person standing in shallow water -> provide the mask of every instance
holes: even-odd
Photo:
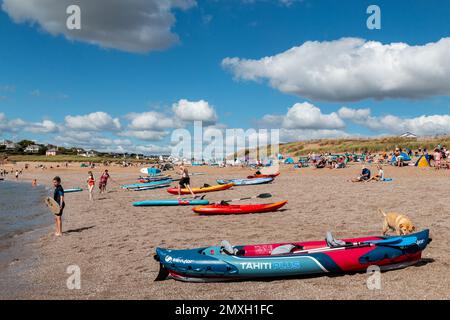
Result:
[[[55,236],[62,236],[62,219],[63,211],[65,206],[64,197],[64,190],[61,184],[61,178],[57,175],[53,180],[53,184],[55,188],[54,190],[54,194],[53,199],[59,204],[60,208],[60,212],[57,214],[55,214]]]

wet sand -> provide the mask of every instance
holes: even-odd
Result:
[[[360,172],[360,165],[353,165],[345,169],[295,169],[287,165],[281,167],[281,175],[270,185],[238,187],[218,193],[207,194],[210,200],[230,199],[271,191],[273,198],[253,201],[264,202],[288,199],[288,203],[283,211],[260,214],[204,217],[195,215],[189,207],[132,207],[131,202],[147,199],[172,198],[164,189],[138,192],[120,190],[118,184],[133,183],[139,174],[138,168],[108,167],[115,182],[109,182],[107,195],[99,195],[96,188],[95,201],[90,202],[86,191],[66,195],[67,205],[63,219],[64,236],[54,238],[52,227],[28,248],[33,252],[27,257],[21,257],[10,266],[9,274],[15,274],[22,284],[16,291],[1,287],[0,298],[27,299],[449,299],[450,273],[450,194],[448,190],[450,170],[385,167],[386,176],[394,178],[394,182],[376,183],[352,183],[346,181]],[[367,274],[343,275],[339,276],[222,283],[186,283],[170,280],[154,283],[159,267],[152,257],[156,247],[187,248],[214,245],[225,239],[235,245],[324,239],[327,230],[333,231],[336,238],[381,235],[382,219],[377,211],[378,206],[386,211],[400,211],[411,217],[418,229],[430,228],[433,241],[423,253],[424,261],[409,268],[382,273],[382,290],[369,290],[366,285]],[[54,175],[61,175],[64,188],[84,187],[88,169],[75,164],[68,168],[26,170],[20,180],[29,181],[37,177],[38,183],[50,185]],[[253,172],[249,169],[193,167],[191,172],[208,172],[207,176],[195,176],[191,178],[193,185],[214,184],[217,178],[244,177]],[[69,265],[78,265],[81,271],[81,290],[69,290],[65,284],[69,275],[66,271]],[[97,180],[104,168],[98,167],[93,171]]]

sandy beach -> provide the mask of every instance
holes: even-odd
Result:
[[[99,195],[96,187],[95,201],[90,202],[86,191],[66,195],[66,208],[63,219],[64,236],[54,238],[52,226],[36,242],[28,243],[27,250],[15,257],[5,274],[17,277],[16,291],[4,286],[0,292],[0,299],[19,299],[450,299],[450,241],[448,234],[450,227],[449,187],[450,170],[385,167],[386,176],[394,178],[394,182],[352,183],[346,181],[359,173],[361,166],[356,164],[344,169],[293,169],[292,165],[281,166],[281,175],[270,185],[239,187],[206,196],[211,200],[231,199],[271,191],[273,198],[258,201],[263,202],[287,199],[288,203],[283,211],[260,214],[204,217],[195,215],[189,207],[133,207],[130,203],[140,200],[172,197],[163,189],[138,192],[120,190],[119,184],[133,183],[139,174],[137,168],[108,167],[114,182],[109,182],[107,195]],[[160,266],[152,257],[156,247],[191,248],[218,244],[225,239],[235,245],[324,239],[326,231],[332,231],[336,237],[354,237],[381,234],[382,218],[377,211],[379,207],[386,210],[407,213],[419,229],[430,228],[433,240],[423,254],[423,262],[409,268],[382,273],[382,290],[369,290],[366,285],[367,274],[342,275],[338,276],[206,284],[185,283],[172,280],[153,282]],[[40,184],[51,185],[52,176],[60,175],[65,188],[85,186],[88,169],[73,163],[69,168],[42,169],[26,169],[20,179],[28,183],[35,177]],[[192,185],[214,184],[217,178],[244,177],[253,172],[247,168],[220,168],[195,167],[191,172],[207,172],[205,176],[192,176]],[[81,268],[81,290],[69,290],[65,284],[69,275],[66,270],[72,264]],[[105,167],[98,167],[93,171],[97,180]]]

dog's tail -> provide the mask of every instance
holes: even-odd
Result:
[[[378,212],[380,212],[385,218],[386,216],[386,215],[384,211],[382,209],[378,208]]]

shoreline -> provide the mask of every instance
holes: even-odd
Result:
[[[140,208],[130,206],[133,201],[172,197],[163,189],[137,192],[121,190],[116,184],[129,183],[139,176],[138,168],[108,167],[114,182],[108,185],[109,193],[99,196],[96,186],[95,202],[89,202],[85,191],[67,195],[67,205],[63,220],[64,236],[55,239],[49,231],[30,247],[36,255],[31,267],[23,271],[25,293],[14,298],[21,299],[337,299],[449,299],[448,287],[450,283],[450,242],[447,236],[450,225],[448,218],[449,195],[443,192],[448,184],[449,171],[422,170],[417,168],[400,168],[386,167],[387,176],[394,178],[394,182],[353,184],[345,181],[360,171],[360,165],[352,165],[345,169],[294,169],[290,166],[281,165],[281,174],[272,184],[247,187],[236,187],[226,191],[208,194],[207,198],[213,201],[268,192],[273,194],[272,198],[261,202],[277,201],[285,198],[289,201],[285,211],[247,215],[206,217],[194,215],[189,207]],[[406,212],[421,229],[430,227],[433,241],[422,255],[429,263],[399,270],[382,273],[383,290],[374,292],[365,288],[366,274],[344,275],[335,277],[199,284],[177,282],[173,280],[153,282],[160,266],[151,258],[157,246],[176,249],[218,244],[222,240],[228,240],[234,245],[323,239],[326,231],[332,231],[337,238],[380,235],[382,220],[376,210],[379,205],[388,210]],[[39,184],[49,184],[54,175],[60,175],[65,188],[83,186],[89,168],[70,167],[43,171],[32,169],[26,171],[21,179],[28,181],[36,177]],[[247,168],[225,168],[191,167],[191,172],[207,172],[205,176],[191,177],[194,186],[204,183],[213,184],[217,178],[243,177],[252,172]],[[70,290],[66,288],[67,268],[70,264],[80,266],[82,281],[82,290]],[[104,166],[93,169],[97,180]]]
[[[45,223],[43,215],[40,222],[31,229],[19,230],[14,231],[10,234],[4,236],[5,246],[2,248],[0,266],[0,281],[2,289],[0,295],[0,299],[15,299],[19,298],[25,294],[28,286],[26,277],[23,274],[30,271],[31,269],[36,268],[36,264],[39,257],[39,253],[36,249],[40,242],[42,237],[49,232],[52,226],[52,222]],[[2,182],[8,182],[16,184],[28,184],[28,181],[18,181],[9,179]]]

